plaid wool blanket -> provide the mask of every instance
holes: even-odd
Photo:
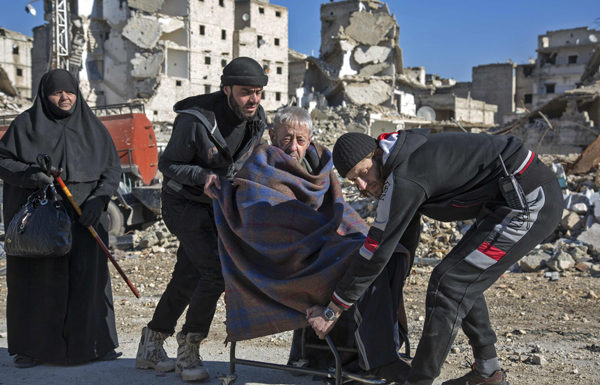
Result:
[[[215,219],[219,235],[219,249],[226,286],[227,333],[229,341],[238,341],[296,329],[308,325],[304,310],[315,304],[327,304],[337,282],[346,271],[351,259],[363,244],[368,228],[364,221],[344,200],[339,182],[332,169],[331,152],[319,144],[308,149],[317,153],[320,163],[312,176],[299,163],[276,147],[263,145],[258,147],[235,177],[232,185],[223,179],[220,197],[214,203]]]

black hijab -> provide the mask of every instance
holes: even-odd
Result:
[[[8,157],[35,166],[38,153],[50,154],[54,168],[63,168],[62,180],[74,182],[91,182],[99,179],[103,171],[108,167],[115,149],[113,141],[105,127],[91,110],[81,95],[76,78],[67,70],[57,69],[47,73],[42,77],[33,106],[15,119],[0,142],[0,155]],[[59,90],[71,91],[76,95],[76,100],[70,111],[65,111],[50,102],[47,97],[52,93]]]

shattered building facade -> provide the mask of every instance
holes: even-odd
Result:
[[[33,38],[20,33],[8,30],[0,27],[0,91],[10,96],[18,96],[29,99],[32,95],[31,70],[31,51],[33,44]]]
[[[270,70],[271,61],[275,69],[269,72],[269,85],[266,90],[274,90],[262,104],[267,110],[275,109],[287,101],[287,60],[287,8],[270,5],[268,1],[194,0],[70,0],[70,70],[79,77],[82,93],[89,104],[102,106],[137,100],[145,103],[147,116],[154,122],[169,122],[175,117],[171,107],[175,101],[194,95],[218,91],[223,67],[238,55],[250,55]],[[50,68],[52,1],[44,0],[47,24],[34,28],[33,70],[35,74],[43,74]],[[255,29],[256,35],[270,38],[269,43],[255,50],[249,50],[240,39],[249,29]],[[249,24],[243,27],[244,33],[236,30],[236,8],[238,4],[251,12]],[[258,21],[261,15],[268,17],[273,16],[266,27]],[[281,46],[271,50],[276,38]],[[40,75],[31,82],[39,83]],[[280,100],[276,100],[276,91],[280,93]]]
[[[439,130],[458,128],[449,119],[462,119],[468,129],[492,126],[496,106],[477,101],[468,96],[463,98],[452,95],[433,95],[436,87],[446,87],[454,83],[428,75],[423,67],[403,68],[402,51],[398,44],[400,28],[385,2],[374,0],[347,0],[321,4],[321,45],[319,58],[312,57],[302,58],[294,56],[293,72],[296,80],[304,71],[304,79],[294,96],[300,106],[323,109],[328,106],[351,105],[372,105],[390,109],[394,114],[372,114],[365,131],[374,136],[385,131],[416,127],[424,125]],[[308,64],[302,67],[302,61]]]

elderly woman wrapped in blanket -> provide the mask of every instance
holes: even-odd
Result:
[[[219,249],[226,285],[227,333],[229,341],[239,341],[301,328],[307,326],[307,308],[314,303],[327,304],[335,286],[363,244],[368,230],[367,225],[344,200],[339,182],[333,170],[331,152],[322,146],[312,142],[312,123],[307,111],[296,107],[288,107],[277,114],[270,136],[275,146],[259,145],[231,184],[221,180],[219,193],[213,188],[215,219],[219,235]],[[399,381],[407,366],[398,356],[400,344],[397,315],[403,282],[408,270],[406,258],[393,258],[391,263],[352,310],[341,319],[333,335],[334,343],[359,348],[359,360],[346,358],[346,370],[365,370],[382,378]],[[328,365],[321,356],[314,356],[313,365]],[[338,327],[343,320],[346,328]],[[292,348],[292,359],[297,355]]]

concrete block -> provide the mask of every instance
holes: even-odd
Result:
[[[565,199],[564,204],[564,208],[565,208],[572,211],[575,211],[570,208],[574,205],[579,203],[583,203],[587,206],[590,206],[591,204],[589,197],[583,194],[577,193],[573,193],[568,195]]]
[[[132,8],[133,8],[150,13],[154,13],[159,12],[163,5],[164,0],[127,0],[127,5]]]
[[[545,266],[546,262],[550,259],[550,256],[546,253],[540,250],[536,250],[522,258],[518,263],[522,271],[528,272],[532,272],[540,269]]]
[[[384,62],[388,58],[390,53],[392,49],[387,47],[377,46],[373,46],[369,47],[360,47],[354,51],[354,59],[358,64],[362,65],[370,63],[375,63],[375,64]]]
[[[582,223],[580,218],[579,215],[574,212],[567,211],[568,213],[561,221],[561,225],[564,229],[569,230],[577,230],[581,228],[583,224]]]
[[[351,83],[345,86],[344,91],[345,95],[350,103],[359,105],[362,104],[374,104],[376,105],[381,104],[390,99],[393,91],[392,87],[383,81],[372,81],[368,83]]]
[[[141,48],[149,49],[153,48],[160,37],[162,32],[160,24],[156,17],[154,17],[136,14],[129,19],[122,32],[122,35]]]
[[[365,45],[372,46],[376,45],[387,35],[391,28],[397,25],[395,19],[388,15],[384,14],[373,14],[365,12],[354,12],[350,18],[350,25],[345,28],[345,34],[349,36],[356,41]]]
[[[142,98],[149,98],[153,96],[157,82],[157,78],[147,78],[149,79],[139,80],[135,82],[135,87],[137,91],[137,97]]]
[[[561,251],[547,262],[547,266],[552,270],[558,272],[568,270],[574,267],[576,263],[572,256],[570,254]]]
[[[362,68],[361,69],[359,73],[360,76],[369,77],[375,75],[388,68],[390,64],[386,63],[378,63],[380,64],[376,64],[368,65]]]
[[[596,221],[600,223],[600,200],[596,200],[592,203],[593,205],[593,216],[595,217]]]
[[[158,20],[160,24],[161,30],[164,33],[170,33],[185,27],[185,24],[183,20],[174,18],[166,17],[160,17]]]
[[[585,203],[575,203],[571,205],[569,209],[573,212],[581,215],[587,213],[588,209],[588,205]]]
[[[164,55],[162,51],[157,52],[153,53],[146,52],[141,54],[136,52],[134,58],[131,59],[131,63],[133,68],[131,72],[131,76],[135,78],[150,78],[158,76],[160,73],[162,65]]]
[[[580,234],[577,238],[577,240],[588,246],[592,246],[597,249],[600,249],[600,224],[595,223],[588,229]]]

